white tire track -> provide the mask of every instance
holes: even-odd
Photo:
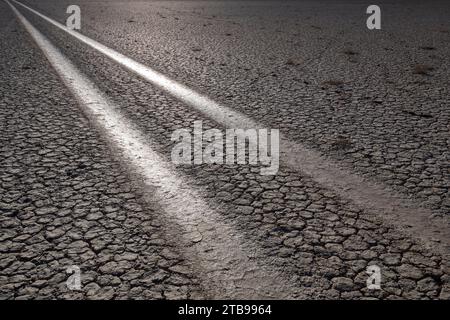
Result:
[[[415,238],[423,241],[432,248],[445,255],[450,254],[450,226],[448,217],[436,217],[431,219],[432,213],[413,200],[393,191],[386,186],[365,180],[350,170],[333,161],[326,159],[319,153],[301,144],[280,136],[280,163],[308,175],[323,186],[332,190],[343,198],[350,200],[366,212],[387,221],[403,230]],[[73,30],[25,5],[12,0],[58,28],[64,31],[108,57],[123,67],[129,70],[220,124],[230,128],[267,128],[267,126],[259,123],[242,114],[222,105],[166,76],[108,47]]]

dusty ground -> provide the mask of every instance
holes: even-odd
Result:
[[[424,207],[431,221],[438,219],[445,239],[449,234],[450,204],[450,110],[449,106],[450,6],[445,2],[378,2],[382,10],[382,30],[370,31],[365,27],[365,5],[350,1],[262,1],[27,1],[23,2],[52,18],[64,23],[68,4],[78,4],[82,11],[82,33],[189,86],[271,128],[278,128],[286,137],[320,153],[325,158],[338,163],[369,183],[375,183],[413,203],[412,213]],[[108,143],[92,125],[4,1],[0,13],[0,84],[0,213],[0,297],[4,299],[31,298],[219,298],[224,296],[211,291],[203,272],[174,237],[169,236],[163,208],[140,185]],[[363,298],[450,299],[450,265],[445,254],[450,242],[424,242],[420,235],[384,216],[382,212],[369,212],[339,191],[292,166],[282,165],[277,176],[264,177],[252,166],[195,165],[178,167],[178,172],[192,184],[226,221],[231,221],[236,231],[250,243],[257,262],[280,272],[290,287],[298,288],[290,298]],[[194,120],[203,120],[204,128],[224,127],[122,68],[90,48],[20,7],[22,14],[107,95],[148,138],[149,142],[168,162],[173,144],[169,138],[176,128],[191,128]],[[83,290],[76,292],[66,289],[66,267],[73,264],[81,266]],[[382,269],[382,290],[366,289],[366,266],[377,263]]]

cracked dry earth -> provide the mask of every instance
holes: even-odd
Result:
[[[169,218],[164,207],[121,156],[81,108],[5,2],[0,3],[1,51],[0,126],[0,298],[5,299],[153,299],[250,298],[261,297],[258,286],[246,288],[249,271],[225,282],[227,289],[217,288],[213,277],[227,272],[218,255],[194,254],[198,249],[239,243],[247,260],[260,267],[256,273],[279,283],[280,288],[260,288],[271,298],[342,299],[450,299],[450,268],[447,237],[429,242],[402,225],[366,210],[340,192],[320,183],[297,168],[282,165],[276,176],[261,176],[256,165],[211,165],[177,166],[177,172],[216,213],[218,224],[230,226],[230,230],[204,228],[197,222],[198,236],[192,244],[184,242],[182,221]],[[102,1],[23,1],[56,21],[64,22],[67,4],[79,4],[84,13],[82,33],[170,76],[267,125],[343,164],[359,175],[416,201],[430,212],[429,220],[441,219],[443,232],[449,234],[449,65],[448,7],[442,1],[424,11],[434,18],[418,20],[426,28],[411,34],[413,29],[390,22],[389,17],[419,17],[424,8],[414,3],[406,10],[399,5],[387,5],[385,36],[380,39],[356,27],[362,7],[347,3],[331,8],[320,1],[282,4],[251,2]],[[192,127],[194,120],[202,120],[204,128],[225,128],[52,26],[21,7],[19,11],[116,104],[166,162],[170,162],[172,130]],[[67,268],[74,264],[81,268],[82,289],[74,292],[66,288]],[[381,290],[369,290],[366,285],[368,265],[381,267]],[[435,64],[432,76],[414,74],[409,68],[419,62]],[[433,50],[420,49],[433,29]],[[240,241],[223,240],[224,235]],[[240,252],[229,246],[230,254]]]

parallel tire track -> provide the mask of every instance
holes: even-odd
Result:
[[[378,216],[413,236],[425,242],[430,247],[446,256],[450,251],[450,235],[448,231],[449,225],[447,220],[438,217],[431,219],[432,213],[412,200],[391,190],[386,186],[367,181],[355,174],[350,170],[331,160],[325,158],[321,154],[285,137],[281,136],[280,149],[281,164],[297,170],[311,177],[325,187],[331,189],[342,197],[352,201],[367,213]],[[195,109],[216,122],[230,128],[264,128],[268,126],[256,122],[243,114],[220,104],[164,75],[73,30],[68,29],[60,23],[19,2],[13,1],[60,29],[108,57],[120,65],[160,88],[182,102]]]

